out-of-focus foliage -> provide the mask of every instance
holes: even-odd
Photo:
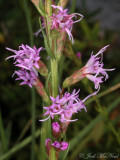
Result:
[[[70,151],[68,155],[68,160],[75,160],[80,159],[78,155],[82,152],[86,154],[91,152],[95,153],[102,152],[113,152],[118,153],[120,148],[120,144],[118,142],[117,135],[120,134],[120,122],[120,102],[119,98],[120,94],[120,84],[118,85],[116,84],[120,83],[120,75],[119,71],[120,65],[119,58],[120,60],[120,53],[119,38],[120,34],[114,31],[109,30],[103,31],[100,27],[99,22],[90,22],[90,18],[94,16],[94,14],[100,14],[96,11],[93,13],[87,13],[87,11],[81,8],[80,9],[72,8],[72,11],[79,12],[84,15],[84,19],[79,23],[75,25],[72,32],[74,37],[75,42],[72,46],[68,40],[67,41],[62,59],[59,65],[59,79],[60,85],[66,77],[70,75],[76,70],[86,63],[89,58],[92,51],[95,53],[99,51],[99,49],[108,44],[110,44],[109,49],[105,52],[104,57],[105,68],[116,68],[116,70],[110,73],[109,72],[110,77],[107,82],[101,85],[100,93],[104,91],[109,93],[103,95],[100,99],[96,98],[95,100],[88,104],[86,104],[88,111],[87,113],[81,112],[75,116],[79,119],[77,122],[71,123],[68,129],[67,135],[67,139],[71,142],[71,147],[73,142],[74,142],[75,147],[70,148]],[[15,69],[12,64],[13,63],[12,59],[8,61],[5,61],[5,58],[9,56],[11,53],[5,50],[5,46],[16,49],[22,44],[20,43],[29,44],[29,37],[26,19],[22,0],[17,1],[1,0],[0,3],[0,113],[0,156],[9,151],[10,149],[29,136],[31,132],[30,130],[31,124],[31,109],[30,107],[31,103],[30,98],[31,100],[30,89],[26,86],[19,86],[19,82],[16,82],[12,76]],[[80,97],[81,99],[94,90],[94,87],[92,83],[86,79],[85,79],[73,86],[75,89],[81,88]],[[7,158],[13,160],[25,160],[30,159],[30,145],[26,145],[26,146],[13,154],[12,158]],[[39,29],[39,25],[38,20],[40,15],[39,14],[31,2],[29,2],[29,7],[32,19],[33,31],[35,32]],[[38,120],[42,114],[42,101],[40,97],[36,93],[36,125],[38,130],[41,126],[41,124]],[[34,36],[35,46],[44,46],[42,33],[37,37]],[[39,154],[40,153],[39,146],[39,137],[36,141],[35,151],[36,159],[40,159]],[[41,56],[45,63],[47,63],[47,56],[46,51],[41,52]],[[79,51],[82,55],[82,59],[78,59],[75,54]],[[112,89],[115,91],[110,94],[111,90],[108,91],[109,88],[116,85],[118,86]],[[104,117],[99,120],[95,119],[99,114],[99,113]],[[109,114],[108,109],[111,105],[114,109]],[[84,136],[81,139],[78,135],[82,132]],[[40,79],[44,82],[44,77]],[[77,141],[73,138],[77,137]],[[94,124],[88,125],[93,122]],[[87,132],[87,128],[89,129]]]

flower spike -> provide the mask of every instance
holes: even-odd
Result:
[[[52,17],[50,17],[52,24],[51,29],[55,29],[61,32],[66,32],[68,34],[70,42],[71,40],[73,44],[74,42],[73,37],[71,33],[73,25],[73,24],[78,22],[82,20],[83,17],[84,16],[78,13],[74,13],[70,15],[67,13],[67,9],[64,10],[63,7],[52,5],[51,6],[55,9],[57,9],[57,14],[55,14],[53,13]],[[80,17],[79,19],[74,21],[72,18],[77,18],[77,16],[81,16]]]

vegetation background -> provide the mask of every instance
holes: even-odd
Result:
[[[82,159],[80,152],[85,154],[90,153],[96,154],[100,152],[103,153],[120,153],[120,70],[120,33],[118,29],[111,27],[103,29],[99,21],[95,17],[100,15],[102,13],[104,6],[91,11],[88,9],[87,0],[73,0],[68,5],[70,13],[77,12],[84,15],[84,19],[79,23],[75,25],[72,31],[75,42],[73,45],[67,40],[62,59],[60,63],[59,71],[60,85],[66,77],[70,75],[76,70],[86,63],[89,58],[92,51],[97,52],[105,45],[110,44],[110,46],[104,54],[104,60],[105,68],[116,68],[116,70],[108,73],[110,77],[105,83],[101,85],[101,89],[97,97],[92,98],[85,103],[88,111],[86,114],[84,111],[74,116],[79,119],[78,121],[70,124],[67,134],[67,139],[70,143],[70,150],[66,159],[71,160]],[[31,89],[27,86],[20,86],[19,82],[15,81],[12,75],[15,69],[12,59],[5,61],[6,58],[12,54],[5,49],[6,46],[17,50],[18,46],[22,44],[26,44],[30,45],[30,40],[28,26],[26,18],[26,3],[22,0],[14,1],[16,0],[8,1],[0,0],[0,160],[26,160],[30,159],[31,141],[31,99]],[[40,156],[40,134],[41,124],[38,120],[42,117],[42,100],[35,92],[35,103],[36,109],[35,113],[36,121],[36,137],[34,151],[35,159],[43,160]],[[85,79],[70,88],[81,89],[80,96],[81,99],[93,91],[94,91],[93,83],[86,79]],[[34,34],[39,28],[38,20],[40,16],[33,4],[27,0],[28,11],[29,11],[31,17],[32,27]],[[34,39],[34,43],[37,47],[42,46],[44,47],[42,33],[37,36],[33,35]],[[41,54],[42,59],[47,63],[47,54],[45,50]],[[79,60],[76,56],[77,51],[81,53],[81,57]],[[41,78],[44,83],[44,79],[41,76]],[[103,17],[104,21],[107,17]],[[112,15],[108,15],[108,17]]]

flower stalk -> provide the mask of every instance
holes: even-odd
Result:
[[[74,43],[73,35],[72,34],[72,30],[74,23],[80,22],[84,16],[79,13],[75,13],[69,14],[67,9],[63,9],[67,4],[69,0],[59,0],[57,7],[54,0],[46,0],[42,1],[36,0],[32,0],[32,1],[42,16],[39,18],[40,26],[40,32],[42,32],[44,39],[45,47],[48,54],[47,60],[50,62],[50,68],[48,68],[41,59],[40,54],[43,47],[37,48],[31,44],[32,48],[30,46],[22,44],[22,45],[18,47],[18,50],[14,50],[9,48],[5,48],[15,54],[6,59],[12,58],[15,60],[14,65],[20,69],[15,71],[13,75],[19,76],[15,80],[23,80],[19,85],[24,85],[26,84],[34,90],[34,86],[38,93],[42,98],[43,102],[43,115],[45,118],[38,121],[44,122],[42,126],[41,139],[41,143],[40,150],[42,150],[42,156],[39,158],[45,159],[45,154],[43,145],[45,145],[46,153],[49,160],[59,160],[59,152],[62,152],[62,158],[65,156],[63,151],[69,149],[69,143],[64,141],[66,132],[69,124],[78,120],[79,119],[73,119],[73,115],[84,110],[86,113],[87,111],[85,104],[85,101],[89,99],[92,96],[96,95],[100,89],[100,84],[107,80],[109,77],[106,71],[112,71],[115,69],[103,69],[104,64],[102,63],[103,53],[106,49],[108,45],[104,47],[95,55],[92,53],[90,58],[85,66],[76,71],[70,76],[63,81],[62,88],[59,85],[59,70],[58,66],[62,56],[65,44],[67,42],[66,54],[76,62],[77,62],[74,53],[71,48],[72,48],[70,42]],[[66,91],[65,92],[65,88],[73,85],[85,77],[94,82],[95,88],[97,91],[93,92],[83,99],[80,99],[79,96],[80,88],[77,92],[75,88],[71,93]],[[32,111],[33,115],[32,117],[34,125],[32,129],[33,142],[32,147],[33,151],[32,152],[31,160],[35,159],[34,151],[35,137],[35,110],[34,91],[32,97]],[[46,82],[44,86],[40,78],[39,74],[45,78]],[[81,53],[78,53],[76,57],[81,58]],[[78,66],[81,64],[79,61]],[[66,37],[68,39],[66,42]],[[71,53],[67,53],[70,51]],[[31,32],[31,30],[28,31]]]
[[[58,94],[58,64],[57,60],[53,59],[52,61],[51,59],[51,70],[52,84],[52,95],[55,99]]]

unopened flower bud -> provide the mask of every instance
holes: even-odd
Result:
[[[44,86],[40,80],[41,79],[37,79],[36,84],[34,85],[38,93],[43,99],[45,102],[49,104],[49,98],[45,90]]]
[[[56,142],[52,143],[52,147],[53,145],[57,151],[63,151],[67,149],[69,145],[68,142],[62,142],[54,141]]]
[[[45,64],[40,60],[39,59],[38,64],[39,68],[38,71],[41,75],[47,77],[48,75],[48,70]]]
[[[61,145],[60,144],[58,141],[54,141],[56,142],[52,143],[52,146],[54,146],[56,150],[60,150]]]
[[[51,139],[49,137],[47,140],[46,138],[45,145],[46,149],[48,156],[50,151],[51,145]]]
[[[62,151],[67,149],[69,145],[68,142],[62,142],[60,143],[61,147],[60,145],[60,150]]]
[[[53,136],[57,138],[58,137],[59,137],[61,130],[60,124],[57,122],[53,122],[52,124]]]
[[[76,56],[80,59],[82,55],[80,52],[77,52]]]

